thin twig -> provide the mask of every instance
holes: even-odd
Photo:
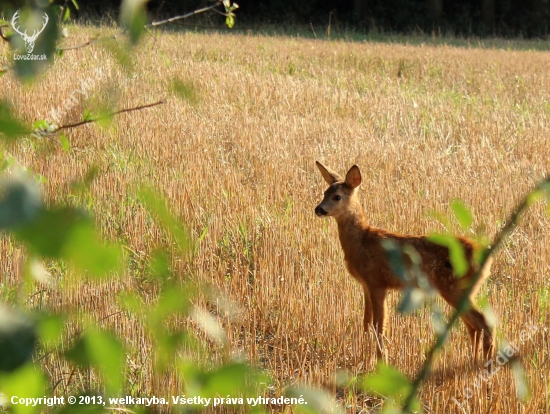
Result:
[[[186,19],[192,16],[211,10],[213,10],[221,4],[223,3],[220,1],[210,6],[190,12],[186,14],[169,18],[164,20],[158,21],[153,22],[144,26],[145,27],[155,27],[166,24],[172,23],[179,20]]]
[[[120,32],[109,36],[94,38],[85,43],[79,45],[73,46],[63,47],[59,47],[55,50],[60,51],[64,51],[77,49],[81,48],[86,47],[92,44],[106,40],[113,39],[114,39],[118,36],[122,35],[126,32]]]
[[[217,7],[222,4],[223,4],[221,0],[218,0],[216,3],[210,6],[202,8],[186,14],[159,21],[155,21],[149,24],[144,25],[145,29],[152,27],[156,27],[167,24],[174,23],[180,20],[189,18],[195,15],[200,14],[212,10],[221,14],[227,17],[227,14],[214,9]],[[57,48],[58,51],[62,51],[73,50],[89,46],[89,45],[106,40],[113,39],[117,37],[126,33],[125,31],[122,31],[113,35],[99,38],[92,39],[85,43],[79,45],[73,46],[63,47]],[[1,36],[1,29],[0,34]]]
[[[109,117],[123,113],[148,108],[162,104],[166,103],[166,99],[164,99],[157,102],[136,107],[119,110],[109,114]],[[72,128],[98,121],[98,118],[94,118],[92,119],[85,120],[77,123],[64,125],[61,126],[56,129],[55,132],[65,129]]]
[[[259,30],[259,27],[247,26],[242,26],[230,28],[225,25],[223,26],[201,25],[196,24],[192,24],[177,22],[179,23],[174,23],[179,26],[186,27],[204,29],[224,30],[233,31],[246,31]]]
[[[531,204],[531,198],[533,194],[546,189],[550,184],[550,174],[545,179],[538,184],[523,200],[512,214],[506,226],[502,228],[500,232],[495,239],[491,249],[485,252],[482,259],[477,272],[469,286],[464,292],[453,315],[445,327],[441,335],[438,336],[436,342],[429,351],[425,362],[421,370],[413,382],[411,390],[405,401],[402,412],[411,412],[413,401],[421,386],[428,376],[436,353],[443,345],[450,331],[459,318],[469,307],[469,297],[474,287],[481,277],[485,266],[490,257],[496,253],[500,249],[510,233],[515,229],[521,215]]]

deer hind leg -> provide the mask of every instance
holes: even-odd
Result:
[[[493,350],[493,345],[492,334],[485,317],[472,302],[471,297],[468,300],[468,310],[460,316],[465,325],[469,335],[472,345],[475,359],[482,344],[484,358],[491,354]],[[436,286],[444,300],[456,309],[460,300],[464,292],[458,286],[458,281],[444,286]]]
[[[483,350],[483,358],[488,358],[491,354],[493,350],[493,343],[492,334],[485,317],[474,305],[470,303],[471,308],[462,315],[461,318],[464,322],[467,328],[474,351],[474,356],[478,356],[477,355],[481,346]]]

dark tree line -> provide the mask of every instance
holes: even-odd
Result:
[[[530,37],[547,35],[550,27],[550,0],[364,0],[241,0],[240,18],[261,21],[267,20],[276,23],[286,22],[307,24],[312,23],[327,23],[330,11],[336,21],[364,30],[378,29],[386,31],[407,32],[418,30],[431,33],[432,31],[460,35],[474,35],[525,36]]]
[[[410,33],[414,31],[432,32],[455,35],[544,37],[548,35],[550,24],[550,0],[347,0],[238,0],[240,7],[237,15],[238,22],[242,25],[253,25],[265,23],[278,24],[328,24],[330,14],[331,23],[346,27],[353,27],[361,31],[368,31],[372,30]],[[180,0],[176,2],[161,0],[151,0],[148,5],[150,15],[158,18],[185,13],[209,4],[207,0]],[[118,2],[106,0],[80,0],[80,14],[95,16],[103,15],[110,12],[112,16],[116,16]],[[24,1],[12,0],[3,0],[13,6]],[[56,0],[62,4],[65,0]]]

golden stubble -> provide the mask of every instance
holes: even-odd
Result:
[[[325,185],[314,164],[317,159],[340,171],[358,163],[364,178],[359,192],[369,224],[402,233],[420,234],[444,230],[429,212],[450,214],[449,201],[459,196],[476,216],[473,228],[492,238],[522,196],[550,169],[550,55],[537,52],[326,41],[239,35],[185,33],[146,36],[136,52],[136,64],[131,74],[116,65],[110,53],[100,44],[66,53],[31,87],[21,86],[10,74],[0,78],[4,96],[17,104],[16,111],[29,121],[46,118],[51,108],[57,108],[99,66],[108,75],[62,119],[64,124],[79,121],[83,109],[95,102],[108,101],[116,90],[116,107],[130,107],[169,97],[165,105],[116,117],[110,129],[89,125],[66,131],[73,148],[67,152],[53,144],[15,145],[10,152],[24,165],[48,178],[43,190],[48,203],[82,202],[81,198],[69,196],[71,181],[81,179],[93,164],[101,171],[91,187],[93,214],[104,237],[124,240],[131,265],[122,277],[108,282],[71,282],[70,273],[52,265],[54,279],[59,278],[65,289],[37,287],[27,304],[59,311],[76,310],[101,326],[117,330],[129,348],[127,377],[143,395],[176,395],[184,389],[176,374],[154,375],[149,350],[151,343],[139,320],[121,311],[118,293],[139,290],[147,303],[154,301],[158,291],[144,276],[151,250],[165,242],[163,233],[138,203],[134,191],[137,182],[152,185],[164,194],[176,214],[196,238],[209,226],[192,262],[174,262],[177,276],[213,285],[239,306],[237,317],[227,318],[210,299],[200,296],[197,301],[212,310],[226,329],[234,354],[244,353],[251,362],[272,374],[276,392],[297,380],[334,390],[335,372],[344,368],[354,375],[375,368],[374,348],[364,355],[373,338],[363,337],[361,289],[346,272],[334,222],[316,219],[313,209],[322,198]],[[463,326],[452,336],[434,366],[437,373],[422,389],[421,398],[429,413],[462,413],[451,398],[464,402],[464,389],[473,388],[474,394],[465,405],[472,412],[527,413],[548,411],[548,310],[542,306],[540,291],[549,290],[549,221],[542,204],[536,204],[494,261],[491,277],[482,290],[497,317],[496,340],[517,342],[525,325],[540,327],[520,348],[533,398],[525,403],[517,398],[512,372],[506,367],[480,389],[471,386],[479,371],[468,372],[469,344]],[[399,295],[390,294],[389,354],[391,364],[410,377],[418,370],[434,337],[428,308],[406,317],[394,312]],[[94,379],[51,356],[43,364],[61,393],[83,387]],[[22,278],[22,250],[2,237],[0,263],[8,286],[15,286]],[[383,399],[341,391],[336,395],[346,405],[376,412]],[[177,99],[168,88],[173,77],[194,85],[199,100],[193,103]],[[71,41],[76,44],[92,35],[96,29],[75,27]],[[212,343],[214,362],[222,359],[223,351]],[[73,334],[83,321],[73,321],[66,336]]]

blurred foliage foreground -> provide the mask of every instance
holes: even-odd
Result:
[[[202,288],[172,273],[171,264],[175,256],[184,261],[192,257],[200,240],[193,240],[188,231],[171,212],[161,196],[152,189],[137,184],[135,195],[157,223],[164,229],[168,247],[156,250],[149,259],[151,274],[157,287],[156,299],[148,302],[138,292],[127,292],[120,296],[120,308],[141,322],[151,341],[150,358],[154,364],[153,375],[161,378],[167,371],[176,372],[184,387],[181,395],[133,396],[127,377],[127,351],[124,336],[102,328],[93,316],[85,318],[75,310],[60,314],[30,304],[29,297],[37,286],[55,284],[45,266],[52,263],[71,270],[65,274],[78,282],[97,283],[124,275],[128,260],[123,244],[103,241],[95,228],[92,213],[80,207],[45,204],[40,191],[41,177],[19,164],[9,152],[10,145],[31,134],[38,139],[44,136],[58,142],[65,151],[69,144],[61,126],[49,119],[37,121],[32,128],[16,118],[9,104],[0,98],[0,136],[2,144],[0,159],[3,177],[0,186],[0,231],[8,246],[23,246],[25,252],[23,277],[16,289],[7,291],[4,285],[0,310],[0,406],[16,413],[55,412],[100,412],[106,409],[141,412],[150,411],[184,411],[211,410],[215,407],[255,412],[290,405],[297,410],[312,412],[337,412],[342,410],[328,393],[303,386],[288,387],[283,395],[274,395],[269,391],[270,376],[241,358],[232,357],[222,328],[210,313],[195,306],[194,298]],[[12,70],[21,82],[30,82],[48,67],[48,61],[64,52],[56,47],[64,22],[70,18],[69,8],[52,3],[44,6],[34,5],[17,13],[22,27],[42,27],[40,36],[21,36],[28,31],[10,31],[14,21],[0,21],[1,35],[16,55],[28,56],[34,53],[47,59],[18,58],[10,68],[0,68],[0,75]],[[389,398],[383,412],[418,411],[420,406],[416,396],[422,383],[427,377],[436,350],[442,346],[459,314],[455,314],[449,323],[437,331],[438,338],[423,369],[414,382],[410,381],[393,368],[380,364],[376,372],[359,381],[345,377],[341,385],[375,392]],[[146,28],[158,26],[220,7],[229,27],[234,25],[237,5],[225,0],[184,16],[148,23],[143,1],[124,0],[121,7],[122,46],[111,49],[120,65],[130,65],[128,57]],[[94,380],[84,390],[75,385],[75,395],[59,395],[58,383],[53,383],[43,368],[43,361],[63,360],[76,371],[94,373]],[[209,347],[187,328],[174,328],[173,319],[191,319],[208,337],[226,349],[224,363],[216,364],[193,360],[187,351],[200,348],[207,355]],[[541,196],[549,197],[548,179],[526,198],[490,250],[480,255],[479,261],[486,260],[515,224],[521,211]],[[454,266],[457,271],[466,264],[460,246],[450,235],[433,238],[450,249]],[[418,308],[430,291],[428,286],[425,293],[415,288],[405,292],[401,310],[407,312]],[[388,246],[388,251],[397,274],[406,279],[410,276],[403,266],[406,254],[412,259],[415,253]],[[85,194],[98,171],[91,169],[81,182],[72,183],[75,191]],[[106,111],[96,118],[85,110],[81,124],[98,121],[108,122],[117,112]],[[456,218],[466,227],[471,220],[469,212],[457,201],[453,206]],[[185,97],[190,92],[176,80],[173,85],[175,91]],[[15,10],[2,10],[7,14],[15,16]],[[50,17],[44,27],[44,13]],[[55,289],[64,289],[61,283]]]

